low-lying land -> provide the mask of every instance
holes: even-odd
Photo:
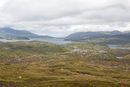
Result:
[[[72,43],[65,45],[61,45],[53,44],[45,42],[29,41],[31,42],[0,42],[0,87],[53,87],[130,87],[130,50],[128,49],[111,49],[106,45],[87,43]],[[74,49],[79,49],[88,50],[86,51],[81,51],[75,52],[71,51]],[[123,58],[117,58],[117,56]]]

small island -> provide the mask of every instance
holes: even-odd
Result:
[[[1,39],[12,40],[31,40],[27,37],[5,37]]]

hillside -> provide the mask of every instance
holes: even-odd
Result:
[[[53,37],[47,36],[40,36],[32,33],[28,31],[22,30],[17,30],[7,27],[5,28],[0,28],[0,37],[28,37],[39,38],[37,37],[44,38],[51,38]]]
[[[0,35],[4,37],[12,37],[10,36],[16,37],[17,36],[26,37],[39,36],[37,35],[32,33],[24,30],[17,30],[10,28],[6,27],[8,28],[0,28]]]
[[[105,31],[101,31],[97,32],[79,32],[71,34],[64,38],[67,40],[68,39],[69,40],[73,39],[76,40],[81,39],[90,38],[95,37],[93,38],[99,37],[97,38],[104,36],[111,36],[120,34],[124,34],[122,32],[118,31],[111,31],[113,32]]]
[[[130,42],[130,38],[128,37],[130,37],[130,33],[126,31],[125,32],[115,31],[110,31],[112,32],[108,31],[101,31],[97,32],[80,32],[74,33],[66,37],[65,36],[65,40],[78,41],[83,41],[92,40],[90,41],[94,40],[92,41],[97,40],[98,40],[99,43],[99,39],[101,43],[110,44],[116,43],[117,44],[120,42],[125,42],[129,43]]]
[[[111,49],[105,45],[92,44],[84,43],[71,43],[67,45],[63,45],[53,44],[45,42],[35,41],[24,42],[20,41],[22,42],[1,42],[0,45],[0,87],[130,87],[130,49]],[[76,49],[82,49],[88,51],[75,51],[77,52],[72,51],[73,46],[78,48]],[[105,50],[104,53],[100,51]],[[117,57],[123,57],[118,59]]]

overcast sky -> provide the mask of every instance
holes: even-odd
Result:
[[[19,30],[27,30],[32,32],[33,33],[41,35],[48,35],[56,37],[63,37],[75,32],[86,31],[106,31],[119,30],[121,31],[130,30],[130,0],[0,0],[0,27],[10,27]]]

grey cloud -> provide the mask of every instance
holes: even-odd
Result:
[[[85,12],[80,16],[78,17],[83,18],[90,20],[94,20],[92,21],[96,20],[100,20],[106,22],[130,22],[130,18],[129,14],[130,16],[130,12],[129,8],[127,8],[123,6],[110,6],[106,7],[98,9],[89,10]]]
[[[59,36],[64,35],[64,36],[74,32],[81,31],[88,31],[93,30],[91,31],[98,30],[112,30],[117,29],[121,30],[125,27],[124,31],[129,29],[130,21],[130,1],[128,0],[6,0],[5,4],[1,5],[0,6],[0,27],[6,26],[13,27],[17,29],[23,29],[28,30],[32,32],[34,32],[38,34],[51,34],[56,36],[61,35]]]
[[[40,0],[37,1],[35,0],[32,1],[30,0],[30,2],[23,0],[25,1],[17,0],[13,0],[9,2],[8,2],[4,8],[2,10],[3,13],[10,15],[17,20],[22,21],[20,20],[27,21],[34,21],[32,20],[36,21],[39,20],[37,21],[42,20],[51,20],[64,17],[68,16],[72,16],[80,13],[80,11],[78,10],[76,10],[72,8],[68,8],[67,5],[62,4],[64,3],[58,3],[61,1],[54,3],[53,4],[53,0],[51,1],[52,0],[48,0],[50,1],[44,0],[46,2],[41,3]],[[13,1],[15,2],[12,2]]]

